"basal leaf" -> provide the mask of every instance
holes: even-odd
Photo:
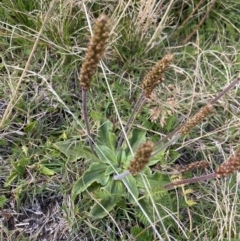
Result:
[[[108,197],[110,198],[103,199],[98,203],[95,204],[92,208],[90,212],[91,215],[96,219],[100,219],[106,216],[110,212],[113,210],[116,205],[117,199],[118,198],[112,197]]]
[[[116,151],[114,151],[107,146],[99,145],[98,145],[95,150],[98,156],[100,161],[104,163],[108,163],[108,165],[110,161],[113,164],[117,164],[117,158],[115,152]]]
[[[111,166],[109,165],[106,170],[105,173],[105,175],[110,175],[114,173],[115,173],[115,169],[117,172],[121,172],[122,169],[116,164],[114,164]]]
[[[117,163],[122,166],[122,164],[123,166],[125,162],[126,164],[126,153],[124,149],[120,149],[117,154]]]
[[[116,141],[116,137],[113,132],[113,124],[109,121],[105,121],[99,128],[98,132],[97,143],[97,144],[105,146],[107,146],[113,151],[115,151]]]
[[[180,153],[173,149],[170,149],[166,152],[165,157],[165,158],[168,164],[171,164],[175,162],[181,155]]]
[[[109,176],[105,175],[105,170],[106,172],[107,165],[100,163],[92,163],[89,168],[85,171],[81,178],[74,184],[72,191],[73,199],[75,199],[78,194],[79,194],[88,188],[92,183],[96,182],[104,186],[106,185],[109,179]]]
[[[165,152],[163,151],[159,153],[153,157],[152,157],[147,165],[150,166],[154,165],[159,162],[160,164],[164,164],[166,163],[165,156]]]
[[[94,161],[99,161],[97,157],[93,154],[89,148],[88,148],[80,141],[66,140],[68,141],[64,141],[58,142],[53,144],[53,146],[66,156],[70,162],[73,162],[80,158],[83,158]]]
[[[131,138],[130,138],[129,142],[131,147],[133,151],[134,152],[135,152],[137,148],[138,148],[140,144],[146,141],[146,131],[144,130],[137,129],[133,129]],[[127,157],[132,156],[129,148],[127,146],[126,151],[126,155]]]
[[[117,197],[118,195],[118,197],[126,194],[126,189],[122,181],[118,180],[117,181],[113,180],[111,182],[107,182],[109,183],[104,187],[105,192],[106,191],[112,195]]]
[[[138,189],[137,187],[135,178],[131,175],[128,175],[127,177],[123,179],[123,182],[128,186],[131,191],[131,193],[128,193],[128,199],[130,203],[136,203],[133,197],[134,196],[136,200],[137,198],[138,200],[138,196],[139,194]],[[132,195],[133,193],[133,196]]]

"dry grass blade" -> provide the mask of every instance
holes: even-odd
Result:
[[[9,117],[11,113],[14,106],[14,102],[16,99],[18,92],[18,91],[25,76],[30,65],[34,53],[36,49],[43,31],[46,24],[53,10],[55,5],[57,2],[57,0],[52,0],[52,2],[51,2],[48,10],[42,23],[42,25],[39,31],[30,54],[27,61],[25,65],[25,67],[21,75],[16,87],[13,92],[11,98],[5,111],[1,120],[0,124],[0,128],[1,130],[5,122]]]

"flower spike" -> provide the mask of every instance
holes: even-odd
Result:
[[[96,25],[93,31],[93,35],[90,41],[84,61],[84,62],[81,69],[79,78],[80,82],[80,84],[83,90],[86,91],[90,88],[91,81],[94,74],[96,72],[97,66],[104,52],[109,34],[109,29],[107,25],[108,21],[108,19],[105,15],[101,15],[96,21]]]

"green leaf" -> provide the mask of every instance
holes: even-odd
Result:
[[[153,174],[147,175],[147,184],[148,184],[150,189],[153,188],[158,188],[158,187],[160,188],[167,184],[169,182],[168,180],[164,180],[162,174],[158,172],[156,172]],[[142,188],[146,188],[145,186],[142,178],[141,175],[136,175],[136,177],[135,178],[137,187]]]
[[[111,196],[119,197],[120,196],[124,196],[126,193],[126,189],[122,181],[118,180],[117,181],[113,180],[109,182],[108,183],[104,188],[104,190],[108,192]]]
[[[117,198],[113,197],[108,197],[110,198],[103,199],[98,203],[95,204],[92,208],[90,212],[90,213],[94,218],[95,219],[100,219],[106,216],[110,212],[113,210],[116,205],[117,201]]]
[[[95,150],[98,156],[100,161],[104,163],[108,163],[108,165],[110,161],[113,164],[117,164],[117,158],[115,152],[116,151],[114,151],[107,146],[98,145]]]
[[[159,162],[161,164],[166,164],[165,157],[165,151],[163,151],[159,153],[150,159],[149,163],[146,165],[151,166],[157,164]]]
[[[140,144],[146,141],[146,131],[144,130],[137,129],[133,129],[131,138],[130,138],[129,142],[131,147],[133,151],[134,152],[135,152],[137,148],[138,148]],[[126,153],[127,159],[132,158],[132,155],[130,151],[129,147],[126,148]]]
[[[107,165],[100,163],[92,163],[89,168],[85,171],[81,178],[77,180],[77,181],[74,185],[72,191],[73,199],[75,199],[77,195],[84,191],[85,190],[92,184],[95,182],[96,182],[104,186],[106,185],[109,179],[109,176],[105,175],[105,170],[106,172]]]
[[[28,153],[28,147],[24,145],[23,144],[22,149],[23,152],[27,157]]]
[[[113,166],[108,166],[105,172],[105,175],[110,175],[114,173],[115,173],[115,169],[117,172],[121,172],[122,170],[117,164],[113,164]]]
[[[150,241],[154,240],[152,233],[151,235],[149,231],[144,228],[144,229],[140,227],[135,227],[137,226],[131,228],[131,234],[134,238],[134,240],[139,241]]]
[[[165,154],[166,155],[165,158],[168,164],[171,164],[175,162],[181,155],[180,153],[173,149],[169,149]]]
[[[153,221],[154,220],[153,217],[154,213],[152,207],[149,202],[147,202],[145,198],[144,199],[140,199],[139,202],[142,207],[142,208],[150,219],[151,220]],[[144,215],[142,211],[138,206],[136,209],[137,213],[136,214],[140,221],[141,222],[145,225],[149,225],[149,221],[147,220],[145,215]]]
[[[58,150],[66,156],[70,162],[74,162],[79,159],[82,158],[88,159],[94,161],[99,161],[99,159],[92,153],[90,149],[85,146],[84,145],[81,141],[80,141],[66,140],[68,141],[64,141],[58,142],[53,144],[54,148],[58,149]]]
[[[90,118],[96,121],[99,121],[99,123],[102,119],[102,111],[91,110],[90,115],[88,116],[92,117]]]
[[[109,121],[107,119],[107,121],[103,123],[100,127],[98,131],[97,144],[109,147],[112,151],[115,151],[116,141],[117,138],[116,137],[113,133],[113,124]]]
[[[168,132],[172,131],[174,129],[176,122],[177,119],[175,115],[170,115],[172,116],[168,116],[166,120],[166,125],[165,123],[164,130],[166,130]]]
[[[0,208],[2,208],[5,204],[7,200],[7,198],[3,195],[1,195],[0,198]]]
[[[11,174],[7,179],[4,185],[4,187],[8,187],[18,176],[18,172],[15,171],[11,173]]]
[[[18,174],[22,175],[24,172],[27,166],[30,162],[30,158],[28,157],[24,157],[14,162],[13,160],[12,164],[13,166],[18,173]]]
[[[41,164],[40,170],[39,168],[40,173],[45,174],[43,175],[51,176],[55,174],[55,172],[48,168],[42,165]]]
[[[124,149],[120,149],[117,154],[117,163],[122,166],[122,164],[123,166],[125,162],[126,164],[126,153]]]
[[[143,173],[148,176],[149,175],[151,175],[152,174],[152,170],[149,168],[151,167],[145,166],[144,170],[143,168]],[[141,174],[140,173],[138,174],[137,175],[137,176]]]
[[[123,179],[125,180],[123,180],[127,186],[128,186],[132,193],[132,194],[130,193],[129,192],[127,196],[130,203],[136,204],[136,203],[133,197],[134,195],[135,199],[138,199],[139,194],[138,189],[137,187],[135,178],[131,175],[129,175],[125,178]],[[133,196],[131,195],[133,194]]]
[[[24,129],[25,132],[28,133],[34,130],[35,127],[37,123],[36,121],[32,121],[34,122],[30,122]]]

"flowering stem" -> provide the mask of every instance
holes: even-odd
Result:
[[[178,132],[176,135],[172,136],[172,137],[169,141],[153,152],[152,157],[156,155],[158,153],[165,150],[167,148],[171,145],[175,143],[180,137],[181,136]],[[163,141],[162,139],[161,142]]]
[[[124,132],[123,132],[121,132],[117,147],[117,152],[120,149],[123,143],[124,139],[124,133],[125,131],[127,137],[129,131],[131,128],[132,124],[134,121],[137,115],[140,111],[145,102],[144,96],[145,98],[145,94],[143,91],[140,96],[135,104],[135,105],[127,122],[124,131]]]
[[[158,145],[163,142],[174,136],[174,141],[177,141],[180,137],[188,132],[195,126],[203,120],[209,114],[210,114],[212,106],[225,94],[232,88],[240,81],[240,74],[238,77],[223,90],[213,99],[204,107],[198,112],[190,119],[185,123],[176,129],[168,135],[156,143],[156,145]],[[170,141],[161,147],[153,153],[153,156],[162,151],[164,147],[165,148],[169,146],[173,143],[173,139],[170,140]]]
[[[216,178],[216,173],[211,173],[209,174],[200,176],[192,178],[180,180],[180,181],[173,182],[168,184],[163,187],[166,189],[172,189],[172,188],[180,185],[194,183],[207,180],[211,179]]]
[[[216,103],[222,96],[237,84],[240,80],[240,75],[231,83],[223,90],[212,100],[211,99],[210,104],[212,104],[212,105]]]
[[[86,127],[86,129],[89,141],[89,145],[91,150],[94,155],[96,155],[96,154],[93,148],[93,145],[90,131],[88,118],[87,109],[87,91],[85,91],[82,87],[82,106],[83,116]]]

